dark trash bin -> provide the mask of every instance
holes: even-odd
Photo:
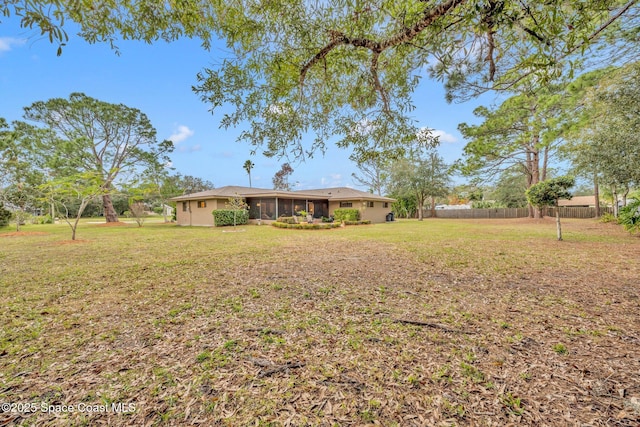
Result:
[[[386,220],[387,222],[391,222],[394,221],[394,214],[393,212],[386,214]]]

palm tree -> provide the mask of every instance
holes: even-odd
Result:
[[[246,160],[243,166],[249,177],[249,185],[251,188],[251,169],[256,165],[250,160]]]

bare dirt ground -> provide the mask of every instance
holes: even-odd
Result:
[[[44,319],[50,319],[34,354],[0,354],[5,371],[0,388],[2,399],[46,404],[131,402],[136,410],[127,413],[99,412],[0,414],[0,425],[321,425],[431,425],[640,426],[640,246],[627,238],[624,246],[603,242],[506,241],[501,243],[467,242],[483,253],[474,257],[447,255],[462,250],[453,243],[438,256],[420,250],[417,244],[333,238],[340,235],[330,230],[332,238],[305,236],[300,239],[320,239],[319,251],[301,255],[299,240],[281,242],[276,255],[195,261],[187,259],[151,268],[136,265],[149,281],[144,287],[122,284],[117,292],[105,292],[99,284],[87,284],[80,295],[63,288],[32,308]],[[621,232],[612,226],[584,222],[602,234]]]

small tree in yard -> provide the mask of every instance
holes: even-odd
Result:
[[[128,204],[129,216],[133,218],[139,227],[142,227],[146,217],[148,215],[146,206],[143,200],[147,200],[151,197],[160,193],[158,185],[155,182],[146,180],[148,181],[136,181],[129,187],[124,188],[129,195]],[[164,209],[164,202],[163,204],[163,211]]]
[[[228,203],[226,205],[227,208],[233,211],[234,219],[233,223],[235,232],[236,228],[237,212],[245,210],[249,207],[243,198],[236,194],[235,196],[228,199]]]
[[[133,217],[139,227],[143,227],[142,226],[147,215],[146,207],[143,201],[131,201],[129,207],[130,216]]]
[[[40,186],[40,188],[45,196],[46,200],[54,206],[59,216],[65,220],[72,230],[72,240],[76,240],[76,232],[79,221],[87,205],[94,199],[104,194],[107,190],[103,187],[99,176],[92,173],[85,172],[50,181]],[[71,217],[69,211],[69,205],[74,202],[79,202],[79,206],[75,218]]]
[[[558,210],[558,199],[571,199],[572,197],[568,190],[576,183],[573,177],[560,177],[540,182],[530,187],[526,192],[527,198],[531,205],[541,208],[547,206],[552,206],[556,207],[557,238],[561,241],[562,237],[559,208]]]

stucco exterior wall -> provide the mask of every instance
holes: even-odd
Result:
[[[375,201],[373,203],[373,207],[366,206],[361,209],[361,220],[369,220],[373,223],[382,223],[386,221],[386,215],[391,212],[391,206],[389,202],[385,209],[384,204],[385,202]]]
[[[190,226],[214,226],[212,211],[216,209],[227,209],[228,199],[204,199],[198,200],[178,201],[176,205],[176,221],[177,225]],[[391,211],[390,202],[387,208],[383,207],[385,202],[379,201],[373,201],[373,207],[368,206],[371,202],[359,200],[347,201],[352,204],[352,208],[360,210],[360,215],[362,220],[369,220],[373,223],[382,223],[386,221],[386,215]],[[335,201],[329,201],[329,215],[333,215],[335,210],[339,208],[341,202]],[[207,205],[203,207],[198,207],[198,202],[203,202]],[[186,212],[183,208],[183,203],[186,203]]]
[[[176,223],[179,225],[190,226],[214,226],[214,221],[212,211],[216,209],[224,209],[226,204],[228,201],[224,199],[205,199],[201,200],[190,200],[183,202],[177,202],[176,209],[177,209],[176,218]],[[198,202],[205,202],[205,207],[198,207]],[[187,211],[184,211],[183,207],[183,203],[187,203]]]
[[[369,220],[373,223],[382,223],[386,221],[386,216],[391,210],[391,206],[388,202],[388,207],[384,207],[385,202],[377,201],[373,201],[373,208],[367,205],[371,202],[356,200],[352,201],[346,201],[352,204],[351,208],[360,210],[361,220]],[[329,201],[329,211],[330,215],[333,215],[335,210],[340,208],[340,202],[334,201]]]

